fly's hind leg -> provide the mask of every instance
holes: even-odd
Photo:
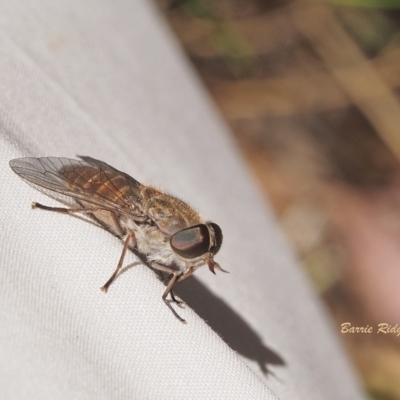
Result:
[[[46,206],[36,202],[32,202],[31,207],[33,209],[41,209],[49,211],[57,212],[66,214],[83,213],[91,213],[101,211],[106,211],[111,212],[111,211],[101,207],[87,208],[72,208],[56,207],[52,207]]]
[[[107,282],[101,288],[102,292],[107,292],[108,289],[112,282],[114,281],[122,267],[125,256],[127,251],[130,246],[134,246],[136,243],[136,239],[133,231],[132,230],[128,230],[123,249],[117,266],[114,272]]]
[[[57,212],[65,214],[73,214],[78,213],[87,214],[91,214],[92,217],[104,227],[104,226],[109,229],[120,238],[125,234],[120,224],[116,213],[108,209],[100,207],[92,207],[91,203],[86,207],[78,202],[78,204],[82,206],[81,208],[75,208],[53,207],[46,206],[39,203],[33,202],[31,205],[32,209],[41,209],[49,211]],[[109,219],[102,217],[100,213],[103,213],[106,212],[109,218]]]
[[[98,216],[96,217],[95,213],[105,211],[109,213],[111,219],[108,224],[116,234],[120,237],[123,235],[123,231],[120,225],[117,217],[115,213],[107,209],[100,207],[89,207],[75,208],[53,207],[46,206],[39,203],[33,202],[31,206],[33,210],[37,208],[40,209],[67,214],[82,213],[88,214],[92,214],[95,218],[95,219],[99,220]],[[127,251],[130,246],[136,246],[136,239],[133,231],[128,230],[121,255],[117,266],[114,272],[110,278],[101,289],[103,292],[107,292],[108,288],[117,276],[123,264],[124,259]],[[105,222],[100,219],[100,223]]]

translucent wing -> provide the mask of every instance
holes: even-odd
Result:
[[[117,209],[126,214],[130,214],[140,202],[140,193],[143,186],[133,178],[103,162],[83,155],[82,161],[65,158],[50,157],[36,158],[23,158],[11,160],[10,165],[14,172],[24,179],[32,183],[55,192],[92,203],[107,209],[113,210]]]

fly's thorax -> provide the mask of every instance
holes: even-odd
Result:
[[[162,192],[152,187],[148,186],[143,190],[143,205],[145,205],[144,213],[157,225],[162,232],[168,235],[172,235],[181,230],[186,228],[203,222],[201,216],[192,208],[186,203],[176,197]]]
[[[132,229],[135,233],[138,228],[138,223],[132,218],[126,215],[121,214],[120,216],[119,214],[119,222],[121,226],[124,231],[125,232],[126,232]]]
[[[137,247],[140,253],[145,254],[150,263],[155,262],[167,266],[177,267],[183,274],[187,269],[192,268],[197,269],[197,268],[206,264],[206,257],[202,256],[194,259],[188,259],[177,254],[171,246],[170,237],[162,233],[156,226],[142,225],[143,226],[138,225],[134,229]]]
[[[139,225],[140,224],[134,226],[132,230],[134,231],[136,240],[137,249],[148,258],[149,262],[158,262],[165,265],[171,265],[175,260],[175,255],[169,243],[169,238],[159,230],[157,226],[145,224]]]

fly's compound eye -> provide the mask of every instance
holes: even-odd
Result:
[[[208,229],[205,224],[200,224],[180,231],[176,233],[171,237],[170,242],[172,249],[180,256],[187,259],[193,259],[201,256],[205,254],[209,251],[210,243],[210,234]]]
[[[210,252],[214,254],[215,256],[220,249],[222,244],[223,238],[223,237],[222,231],[218,224],[213,223],[211,223],[209,224],[214,232],[214,242],[210,250]]]

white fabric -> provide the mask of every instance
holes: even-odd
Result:
[[[0,399],[276,399],[272,391],[281,399],[361,399],[362,395],[353,372],[344,356],[325,311],[308,285],[256,188],[229,136],[164,23],[146,1],[111,0],[61,1],[39,0],[29,1],[0,1],[0,173],[2,178],[0,201],[0,316]],[[32,200],[54,206],[56,202],[28,186],[13,173],[7,164],[10,159],[23,156],[61,156],[74,158],[76,154],[90,155],[128,173],[143,183],[155,184],[186,200],[223,228],[224,244],[216,259],[230,274],[217,273],[215,277],[204,267],[176,289],[194,310],[187,306],[178,312],[189,322],[183,326],[160,300],[164,288],[153,273],[129,255],[125,265],[136,265],[126,270],[104,295],[99,289],[114,270],[122,249],[121,242],[105,231],[81,219],[29,208]]]

